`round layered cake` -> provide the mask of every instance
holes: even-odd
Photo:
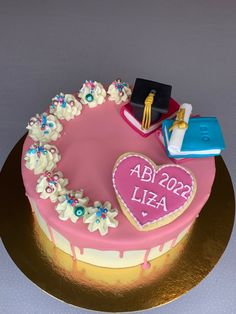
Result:
[[[120,268],[143,264],[146,268],[149,261],[165,253],[177,244],[190,229],[210,195],[215,175],[215,164],[214,157],[208,158],[184,159],[180,161],[168,158],[162,144],[154,133],[147,137],[143,137],[127,124],[120,114],[121,107],[128,103],[131,92],[127,84],[117,88],[117,84],[113,84],[108,95],[101,84],[95,82],[95,87],[91,88],[91,83],[84,85],[77,95],[61,94],[56,96],[45,113],[31,119],[28,126],[29,132],[24,143],[22,157],[22,173],[26,194],[29,199],[35,218],[43,232],[54,245],[72,256],[72,258],[103,267]],[[180,206],[175,205],[178,201],[177,196],[170,196],[172,185],[170,181],[164,202],[163,197],[155,202],[155,210],[161,212],[151,229],[152,221],[147,220],[137,228],[128,217],[136,214],[131,209],[128,215],[127,211],[131,208],[124,208],[120,193],[124,195],[133,185],[136,195],[132,194],[133,199],[137,201],[135,210],[139,211],[142,201],[146,207],[148,200],[146,191],[138,196],[138,185],[127,177],[116,178],[117,161],[121,160],[121,156],[128,156],[134,164],[130,167],[132,176],[139,175],[136,168],[137,162],[134,157],[143,158],[149,162],[154,172],[162,171],[167,164],[170,169],[170,178],[175,178],[174,185],[177,175],[187,180],[187,173],[195,182],[187,201]],[[140,214],[144,220],[150,213],[142,209]],[[166,200],[171,203],[171,207],[167,207]],[[155,192],[150,186],[151,193]]]

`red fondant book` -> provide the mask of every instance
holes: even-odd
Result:
[[[167,118],[172,118],[176,113],[179,109],[180,105],[173,99],[171,98],[170,100],[168,113],[164,114],[162,114],[160,119],[156,122],[152,124],[148,130],[142,129],[141,125],[142,125],[140,121],[135,118],[133,114],[133,110],[129,102],[128,104],[127,104],[121,107],[120,113],[121,115],[128,124],[137,132],[144,137],[148,136],[156,130],[161,125],[163,120]]]

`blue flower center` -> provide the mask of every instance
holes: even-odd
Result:
[[[90,93],[86,95],[85,98],[88,102],[92,102],[94,99],[93,95]]]
[[[98,220],[99,220],[100,223],[99,217],[100,218],[105,219],[106,219],[106,214],[108,211],[108,209],[106,208],[98,207],[98,211],[96,213],[96,217],[98,217],[98,219],[97,218],[96,222],[98,223],[97,220]]]
[[[84,215],[85,211],[84,207],[80,206],[76,207],[74,210],[74,214],[78,217],[80,217]]]

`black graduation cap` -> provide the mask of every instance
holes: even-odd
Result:
[[[131,105],[133,110],[133,114],[137,120],[142,121],[145,103],[145,101],[149,94],[154,91],[155,94],[151,108],[151,124],[157,122],[160,118],[162,113],[167,113],[169,108],[169,101],[170,99],[172,86],[152,81],[140,78],[137,78],[135,83],[131,97]]]

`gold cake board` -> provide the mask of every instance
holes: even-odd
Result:
[[[220,156],[216,158],[216,176],[210,197],[200,214],[191,231],[176,247],[162,256],[152,261],[150,269],[144,270],[139,266],[123,269],[111,269],[98,267],[77,261],[73,261],[69,255],[56,248],[47,239],[34,219],[27,197],[26,197],[22,180],[20,162],[24,136],[13,149],[5,163],[1,173],[0,187],[1,195],[1,213],[0,230],[2,240],[9,254],[15,263],[28,278],[43,290],[56,298],[73,305],[97,311],[120,312],[142,310],[162,305],[172,301],[187,292],[199,283],[209,273],[219,260],[225,249],[230,237],[234,221],[235,206],[234,201],[234,194],[231,179],[223,160]]]

